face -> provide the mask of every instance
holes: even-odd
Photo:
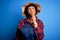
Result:
[[[34,6],[30,6],[28,9],[28,13],[32,16],[35,15],[36,11],[35,7]]]

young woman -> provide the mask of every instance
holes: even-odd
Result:
[[[38,19],[36,15],[39,13],[41,8],[40,5],[33,3],[29,3],[25,4],[22,8],[22,12],[23,16],[27,17],[25,19],[21,19],[19,22],[17,29],[16,36],[16,40],[42,40],[44,36],[44,34],[43,30],[44,26],[42,21]]]

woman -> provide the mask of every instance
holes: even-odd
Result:
[[[25,4],[22,8],[22,12],[23,16],[27,17],[26,18],[21,20],[20,21],[17,28],[16,36],[16,40],[42,40],[44,36],[43,28],[44,26],[42,21],[38,19],[36,15],[39,13],[41,8],[40,9],[40,5],[33,3],[29,3]]]

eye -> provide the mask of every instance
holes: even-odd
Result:
[[[31,8],[34,9],[36,8]]]

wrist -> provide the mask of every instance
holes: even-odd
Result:
[[[34,28],[37,28],[38,24],[37,26],[37,23],[34,23]]]

